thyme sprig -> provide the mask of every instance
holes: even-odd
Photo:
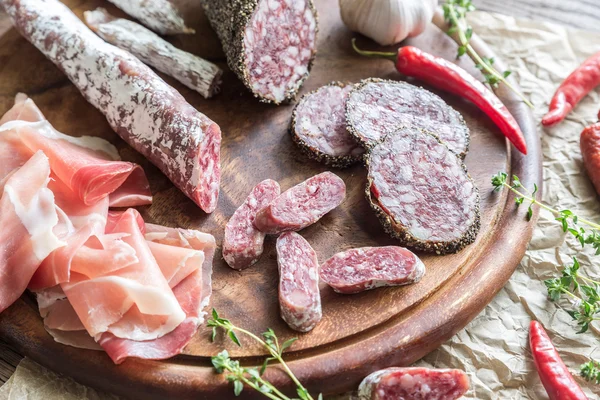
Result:
[[[534,108],[533,104],[518,90],[505,79],[512,73],[509,69],[501,73],[494,66],[494,59],[480,56],[470,43],[473,33],[473,28],[467,24],[466,17],[467,13],[476,9],[470,0],[447,0],[443,6],[444,17],[449,26],[447,33],[456,40],[459,45],[457,55],[458,58],[466,54],[474,61],[476,66],[482,73],[487,84],[496,89],[500,83],[504,84],[512,91],[520,97],[530,108]]]
[[[278,361],[285,372],[296,385],[298,395],[300,400],[314,400],[308,391],[300,382],[283,359],[283,352],[295,342],[298,338],[291,338],[281,344],[274,331],[270,328],[262,334],[262,339],[253,333],[242,328],[236,326],[228,320],[220,317],[214,308],[211,317],[207,322],[207,326],[212,328],[212,342],[216,337],[219,329],[224,330],[227,336],[237,345],[241,347],[241,343],[236,333],[244,334],[260,344],[272,355],[265,359],[260,369],[241,367],[238,361],[231,360],[227,351],[223,351],[211,360],[218,373],[228,372],[227,379],[234,384],[234,392],[236,396],[240,394],[245,384],[272,399],[283,400],[292,400],[262,377],[271,361]],[[322,400],[322,393],[317,398]]]
[[[580,373],[582,377],[588,381],[594,382],[600,385],[600,362],[594,360],[590,360],[590,361],[581,365],[580,369]]]

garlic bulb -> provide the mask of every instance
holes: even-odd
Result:
[[[434,0],[339,0],[341,11],[342,20],[351,30],[356,31],[374,40],[381,45],[390,45],[398,43],[408,37],[416,36],[424,31],[428,23],[432,20],[438,1]]]

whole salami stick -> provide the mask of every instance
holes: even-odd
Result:
[[[127,142],[156,165],[180,189],[206,212],[214,211],[218,199],[220,176],[220,153],[221,133],[218,125],[195,109],[174,89],[168,85],[149,68],[132,55],[105,42],[88,29],[67,7],[57,0],[0,0],[17,30],[65,73],[87,100],[104,114],[112,128]]]
[[[145,63],[154,67],[160,71],[173,77],[188,87],[200,93],[203,97],[208,98],[218,92],[221,81],[222,71],[218,66],[193,54],[178,49],[151,31],[132,21],[114,17],[103,8],[98,8],[93,11],[84,12],[85,23],[99,36],[108,42],[133,54]]]
[[[129,15],[139,20],[143,24],[154,31],[163,35],[182,34],[188,34],[195,33],[193,29],[187,27],[183,19],[174,5],[168,0],[108,0]]]

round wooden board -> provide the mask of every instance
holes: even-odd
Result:
[[[445,93],[434,91],[463,114],[473,136],[466,163],[481,192],[482,227],[476,243],[455,255],[439,256],[421,255],[428,271],[420,283],[407,287],[379,289],[346,297],[322,286],[323,320],[311,333],[301,335],[287,355],[292,368],[311,391],[332,394],[354,389],[366,374],[383,367],[409,364],[430,352],[473,319],[508,280],[523,255],[532,234],[533,222],[527,223],[522,212],[518,214],[508,193],[491,193],[490,177],[499,171],[517,174],[528,187],[541,183],[540,145],[530,111],[507,92],[498,93],[516,116],[528,140],[529,156],[514,151],[486,116],[470,104]],[[274,106],[258,103],[227,69],[221,94],[208,101],[166,76],[167,81],[181,91],[190,103],[220,124],[223,132],[221,198],[214,214],[206,215],[172,185],[162,174],[114,134],[101,114],[88,104],[62,73],[13,30],[4,16],[0,22],[0,114],[9,109],[17,92],[29,93],[57,129],[72,135],[97,135],[114,142],[124,159],[142,164],[151,182],[154,205],[140,209],[147,221],[174,226],[196,228],[213,234],[220,244],[225,223],[255,184],[268,177],[279,181],[284,190],[327,168],[302,156],[287,132],[293,105]],[[33,298],[27,294],[0,316],[0,334],[26,355],[52,369],[72,376],[82,383],[134,398],[228,398],[234,396],[231,386],[211,368],[210,357],[224,348],[248,365],[260,365],[265,351],[244,339],[241,349],[222,337],[210,344],[208,329],[202,328],[180,357],[164,361],[129,360],[116,367],[105,354],[59,345],[45,332]],[[268,238],[261,262],[242,273],[229,269],[218,253],[214,264],[212,307],[236,324],[257,333],[272,327],[283,340],[297,335],[279,317],[277,294],[278,277],[274,239]],[[361,165],[346,170],[333,170],[345,180],[349,192],[344,203],[316,224],[302,231],[302,235],[313,245],[322,261],[335,253],[352,247],[394,244],[382,228],[363,195],[367,173]],[[319,52],[312,74],[302,89],[303,94],[333,80],[355,82],[368,77],[402,79],[390,61],[364,59],[355,54],[350,47],[351,34],[340,21],[337,0],[315,0],[320,15]],[[219,63],[226,69],[220,45],[202,13],[198,1],[181,1],[186,18],[197,31],[195,36],[171,38],[176,45]],[[457,46],[433,25],[424,34],[409,42],[427,51],[454,60]],[[65,1],[78,14],[101,5],[118,15],[123,14],[105,1]],[[275,367],[268,370],[267,377],[278,385],[290,387],[285,375]],[[471,62],[463,58],[459,63],[473,74],[479,74]],[[376,49],[372,42],[362,37],[359,46]],[[474,44],[489,55],[486,46],[474,38]]]

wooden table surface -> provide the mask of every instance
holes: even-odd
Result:
[[[597,0],[505,0],[501,1],[495,0],[473,0],[473,4],[480,10],[495,12],[527,18],[557,22],[575,28],[600,31],[600,5]],[[13,373],[22,356],[0,339],[0,382],[5,382]]]

